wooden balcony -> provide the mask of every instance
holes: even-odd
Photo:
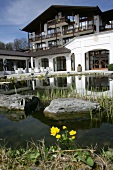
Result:
[[[62,33],[62,35],[66,37],[67,35],[68,37],[73,35],[74,36],[78,35],[82,35],[94,32],[95,28],[95,26],[91,25],[87,25],[89,26],[85,26],[71,29],[65,29]],[[61,36],[61,32],[56,32],[54,33],[53,33],[45,35],[40,35],[42,34],[37,35],[33,38],[31,38],[30,37],[29,42],[33,42],[37,41],[42,42],[42,41],[47,39],[51,40],[49,41],[54,40],[60,37]]]
[[[94,32],[95,28],[93,25],[87,25],[89,26],[85,26],[71,29],[67,29],[63,31],[63,35],[65,35],[72,34],[76,36],[76,34],[82,35],[80,34],[86,34],[92,32]]]
[[[54,32],[56,33],[46,34],[48,35],[44,35],[40,36],[42,35],[37,35],[33,38],[30,38],[29,40],[30,42],[41,41],[46,39],[50,39],[59,37],[61,34],[61,32]]]
[[[63,26],[64,25],[68,25],[69,20],[65,17],[62,17],[58,19],[54,19],[47,22],[48,28],[53,28],[57,27],[61,25]]]
[[[47,38],[51,39],[49,38],[55,38],[56,36],[56,38],[60,36],[61,34],[61,32],[54,32],[56,33],[46,34],[48,35],[44,38],[49,39]]]
[[[39,47],[35,50],[37,51],[42,50],[46,50],[51,48],[55,48],[61,46],[60,44],[49,44],[48,47]]]

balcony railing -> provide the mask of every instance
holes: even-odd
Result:
[[[112,23],[110,24],[104,25],[99,27],[100,29],[100,31],[104,31],[111,30],[113,29],[113,24]]]
[[[47,34],[46,38],[45,36],[46,39],[49,38],[59,37],[61,34],[61,32],[57,32],[55,33]]]
[[[95,30],[95,26],[93,25],[86,25],[88,26],[77,27],[79,28],[67,29],[63,30],[62,34],[65,35],[71,34],[76,35],[77,33],[82,34],[84,34],[88,32],[89,31],[94,31]],[[42,41],[46,39],[50,39],[55,38],[56,39],[61,36],[61,32],[57,32],[53,33],[45,35],[40,35],[40,34],[35,36],[34,38],[30,38],[29,41],[32,42],[38,41]]]
[[[63,31],[63,35],[72,34],[74,34],[78,32],[79,33],[80,32],[85,33],[87,31],[91,30],[95,30],[95,26],[91,25],[87,25],[89,26],[84,26],[76,28],[70,29],[66,29]]]
[[[53,33],[45,35],[37,35],[33,38],[28,39],[30,40],[30,42],[39,41],[46,39],[55,38],[59,37],[61,34],[61,32],[55,32],[57,33]]]
[[[68,23],[69,21],[66,17],[62,17],[60,18],[51,20],[47,22],[48,27],[50,27],[57,24],[64,23],[64,22]]]
[[[58,47],[61,46],[59,43],[57,44],[49,44],[48,47],[37,47],[36,51],[42,50],[46,50],[52,48]]]

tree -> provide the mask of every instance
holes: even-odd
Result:
[[[10,50],[13,51],[13,44],[14,43],[11,42],[7,43],[5,48],[6,50]]]
[[[28,47],[28,43],[26,39],[27,38],[23,38],[19,39],[15,39],[14,42],[14,50],[18,50],[27,49]]]
[[[0,41],[0,49],[5,50],[5,43]]]
[[[19,50],[20,48],[20,40],[18,39],[14,39],[14,43],[13,47],[14,45],[14,50]]]
[[[28,43],[26,38],[22,38],[20,39],[21,45],[21,49],[25,49],[28,48]]]

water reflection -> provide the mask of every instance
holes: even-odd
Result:
[[[17,145],[20,146],[25,146],[26,142],[26,141],[30,140],[31,142],[31,139],[35,141],[45,138],[46,142],[47,145],[52,144],[55,142],[54,138],[50,136],[50,127],[52,126],[56,126],[61,127],[65,124],[70,130],[73,129],[77,130],[77,137],[76,141],[79,145],[86,146],[91,146],[91,145],[95,146],[97,142],[99,147],[108,146],[113,147],[113,136],[112,138],[113,130],[113,120],[111,119],[107,119],[107,117],[103,117],[100,115],[93,115],[93,119],[88,118],[82,119],[65,120],[59,121],[55,121],[44,117],[43,110],[27,115],[24,114],[26,113],[18,113],[16,112],[8,113],[5,111],[1,110],[0,113],[0,138],[3,139],[5,138],[9,145],[13,146]],[[55,77],[43,79],[42,80],[35,78],[31,80],[26,80],[24,85],[23,83],[23,87],[32,87],[34,91],[31,91],[31,93],[37,93],[37,90],[41,90],[43,91],[46,89],[56,89],[58,88],[67,90],[71,86],[75,88],[75,93],[78,93],[82,95],[108,95],[112,97],[113,87],[113,80],[108,77],[102,76],[104,77],[96,76],[69,76],[67,77]],[[30,93],[30,91],[26,92],[30,94]]]
[[[23,92],[31,89],[32,90],[44,89],[69,89],[71,85],[71,87],[75,88],[76,92],[82,95],[94,95],[98,96],[105,95],[112,97],[113,89],[113,80],[108,77],[104,76],[70,76],[66,77],[50,77],[52,78],[45,77],[41,79],[35,78],[34,78],[27,80],[22,81],[18,81],[15,83],[1,84],[0,87],[0,93],[10,94],[11,93],[15,93],[15,88],[17,91],[18,92],[23,91]]]
[[[113,80],[108,77],[104,76],[69,76],[67,77],[58,77],[42,79],[43,80],[35,79],[34,80],[33,79],[34,83],[33,89],[58,89],[56,88],[63,89],[69,89],[71,87],[75,88],[75,93],[77,93],[83,95],[88,95],[88,96],[92,95],[99,96],[103,96],[101,95],[112,97],[113,91]]]
[[[113,91],[113,80],[112,80],[108,77],[102,76],[104,77],[98,76],[93,77],[89,76],[83,76],[82,75],[81,80],[76,80],[76,88],[78,93],[82,95],[95,96],[105,96],[112,97]]]
[[[37,111],[32,113],[26,114],[25,112],[15,111],[10,112],[10,113],[5,110],[0,110],[0,114],[1,114],[5,113],[3,114],[7,117],[6,118],[14,122],[20,121],[29,118],[27,117],[32,117],[38,120],[44,124],[50,126],[50,127],[55,125],[59,127],[63,127],[61,126],[65,125],[69,128],[67,129],[73,129],[73,125],[75,125],[77,131],[78,130],[85,129],[98,128],[100,127],[102,123],[108,123],[113,124],[113,120],[112,118],[108,118],[99,114],[100,113],[95,114],[95,113],[92,115],[93,119],[91,119],[89,115],[85,117],[81,118],[68,119],[64,120],[53,120],[49,118],[45,117],[43,111],[44,109],[39,110],[41,111]]]
[[[30,114],[24,117],[24,119],[19,118],[21,119],[18,121],[16,121],[9,116],[8,114],[4,116],[2,111],[2,114],[0,114],[0,138],[6,140],[4,141],[8,142],[7,146],[17,147],[22,146],[26,146],[27,142],[32,140],[36,142],[36,141],[44,138],[47,146],[48,146],[55,143],[55,139],[51,136],[50,135],[50,127],[52,126],[56,126],[60,128],[64,125],[66,125],[69,130],[73,129],[77,131],[77,135],[76,140],[77,144],[84,147],[87,146],[94,146],[98,143],[98,147],[102,148],[104,146],[108,146],[113,147],[113,140],[112,136],[113,132],[113,120],[100,117],[99,118],[95,118],[91,120],[90,119],[84,120],[75,120],[77,119],[72,120],[68,120],[56,121],[48,119],[44,117],[43,110],[39,112],[36,112],[31,115]],[[3,144],[2,141],[1,139],[0,144]]]
[[[109,78],[107,77],[85,77],[85,81],[86,89],[90,91],[92,90],[93,91],[97,92],[101,92],[110,90]]]

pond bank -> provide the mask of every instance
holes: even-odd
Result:
[[[68,72],[66,71],[62,71],[52,72],[52,71],[48,73],[49,78],[51,76],[68,75],[66,76],[73,75],[100,75],[113,76],[113,71],[101,70],[87,70],[89,71],[79,72],[72,71]],[[43,76],[47,73],[46,72],[43,72],[39,73],[34,73],[34,75],[31,75],[31,73],[15,74],[7,75],[7,78],[16,77],[18,78],[27,77],[25,78],[30,77],[37,76],[38,77]]]

